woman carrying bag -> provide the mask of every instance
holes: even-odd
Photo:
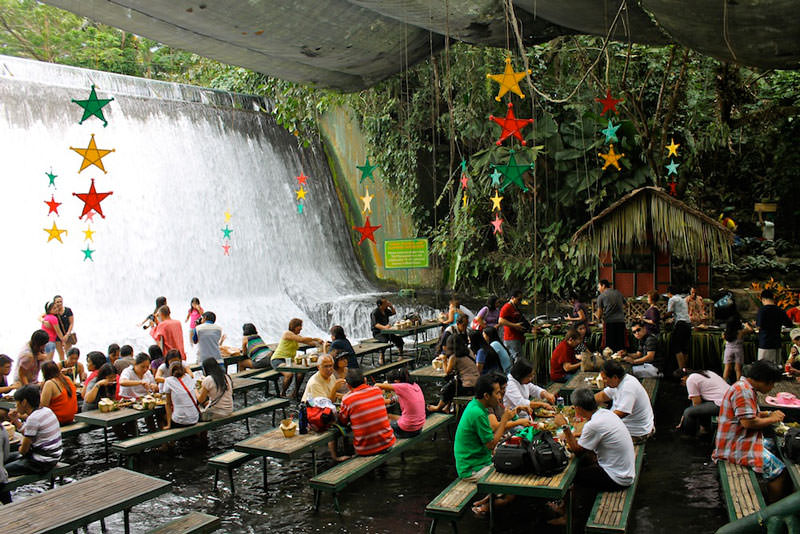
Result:
[[[233,387],[232,380],[222,369],[218,363],[214,358],[208,358],[202,362],[204,377],[197,398],[199,405],[205,405],[208,401],[208,405],[201,411],[200,420],[207,421],[218,419],[229,416],[233,411]]]
[[[194,391],[194,385],[192,380],[186,373],[181,361],[171,363],[169,370],[170,375],[165,379],[163,392],[167,394],[166,411],[166,421],[164,429],[192,426],[198,422],[200,411]]]

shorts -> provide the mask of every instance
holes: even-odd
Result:
[[[767,360],[775,363],[779,363],[780,353],[780,349],[766,349],[758,348],[757,353],[758,360]]]
[[[287,359],[279,358],[274,358],[269,360],[270,362],[271,367],[276,370],[281,370],[277,368],[283,365],[287,365],[290,363]]]
[[[45,346],[45,353],[51,353],[55,351],[56,349],[56,342],[54,341],[49,341]]]
[[[472,474],[462,479],[468,482],[472,482],[477,483],[491,469],[492,465],[486,465],[477,471],[473,471]]]
[[[691,335],[691,324],[684,321],[680,321],[675,323],[671,338],[670,347],[670,351],[673,356],[678,353],[689,354],[689,346]]]
[[[734,364],[743,365],[744,361],[744,353],[743,349],[739,348],[740,349],[728,350],[726,347],[723,358],[723,364]]]
[[[773,480],[782,474],[785,468],[784,463],[772,452],[768,449],[774,448],[774,443],[770,438],[765,438],[763,445],[763,463],[761,475],[767,481]]]
[[[409,438],[418,436],[421,432],[421,430],[411,431],[411,432],[404,430],[400,428],[396,420],[392,420],[390,423],[392,429],[397,439],[402,439]]]
[[[267,369],[271,368],[271,360],[268,355],[252,362],[252,367],[258,369]],[[284,361],[286,360],[281,360]]]

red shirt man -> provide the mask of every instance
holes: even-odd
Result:
[[[170,309],[165,305],[158,309],[159,322],[151,331],[151,335],[156,342],[161,348],[164,354],[173,349],[179,351],[183,360],[186,360],[183,339],[181,322],[170,318]]]
[[[366,386],[361,369],[350,369],[347,374],[346,379],[350,392],[343,397],[339,414],[340,421],[344,424],[350,423],[352,429],[354,449],[357,455],[366,456],[377,454],[386,451],[395,444],[396,439],[390,425],[382,392],[378,387]]]
[[[503,305],[500,311],[498,324],[503,326],[503,335],[505,341],[524,341],[524,336],[523,317],[518,308],[522,295],[521,291],[517,290],[513,292],[511,299],[507,303]]]
[[[567,333],[564,340],[559,343],[552,353],[550,363],[550,377],[552,381],[561,382],[565,381],[567,374],[575,372],[580,368],[580,364],[575,355],[575,348],[580,340],[580,335],[574,330],[570,329]]]

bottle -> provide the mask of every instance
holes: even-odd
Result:
[[[305,403],[301,403],[299,407],[299,421],[298,425],[300,434],[308,434],[308,422],[307,418],[306,405]]]
[[[558,396],[557,399],[557,409],[559,412],[563,411],[564,405],[565,402],[563,397],[562,396]]]

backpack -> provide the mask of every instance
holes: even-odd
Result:
[[[800,428],[789,428],[784,437],[784,442],[783,451],[786,458],[792,462],[800,461]]]
[[[319,432],[326,430],[335,422],[336,418],[334,411],[329,407],[320,407],[307,405],[306,410],[306,415],[308,424],[314,431]]]
[[[532,468],[533,472],[538,475],[547,476],[555,475],[565,469],[568,463],[568,459],[564,447],[554,439],[552,434],[548,431],[543,431],[536,434],[533,439],[530,446]]]
[[[493,462],[496,471],[503,473],[514,474],[524,474],[532,472],[531,451],[531,442],[527,439],[521,436],[514,436],[508,438],[496,446]]]

